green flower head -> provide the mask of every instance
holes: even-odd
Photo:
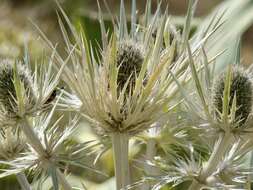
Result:
[[[229,91],[229,99],[228,114],[230,114],[232,107],[233,102],[235,99],[236,103],[235,118],[234,120],[240,124],[244,124],[251,112],[252,106],[252,100],[253,96],[252,91],[253,90],[252,85],[252,81],[249,75],[241,68],[237,66],[233,66],[231,69],[231,77]],[[214,84],[213,91],[213,100],[214,106],[216,110],[217,115],[220,115],[217,113],[222,113],[223,109],[224,97],[223,93],[224,93],[225,86],[227,74],[226,72],[220,75]]]
[[[134,86],[134,82],[136,77],[137,77],[140,72],[144,58],[143,51],[142,53],[142,49],[136,42],[130,41],[124,41],[119,43],[116,58],[117,66],[119,67],[118,76],[118,85],[122,90],[129,78],[128,88],[127,91],[129,91],[129,87]]]
[[[20,87],[24,89],[23,98],[24,98],[24,102],[26,109],[34,106],[36,98],[35,87],[32,78],[32,76],[29,71],[27,67],[19,62],[15,62],[11,60],[2,60],[0,63],[0,96],[1,112],[6,116],[9,118],[13,118],[17,117],[19,110],[18,105],[17,90],[17,86],[15,86],[15,80],[19,81]],[[20,92],[22,91],[21,89]]]

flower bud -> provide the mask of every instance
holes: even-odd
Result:
[[[16,91],[14,83],[14,73],[15,65],[16,63],[16,72],[19,79],[24,88],[25,92],[24,103],[26,108],[27,107],[32,107],[35,103],[36,98],[35,94],[35,90],[31,75],[27,67],[19,62],[15,63],[15,62],[11,60],[3,60],[1,61],[0,62],[0,99],[1,109],[4,114],[9,117],[12,118],[17,116],[18,108],[17,98]]]
[[[142,50],[140,46],[131,41],[124,41],[119,44],[117,52],[116,62],[118,67],[119,67],[118,78],[117,82],[120,89],[124,89],[123,88],[130,76],[130,78],[129,83],[127,88],[127,92],[129,92],[130,87],[134,85],[136,74],[137,76],[140,72],[144,58]]]
[[[244,124],[248,117],[251,112],[252,106],[252,99],[253,95],[252,92],[253,88],[252,86],[252,82],[249,75],[241,68],[237,66],[233,66],[231,70],[230,92],[229,105],[228,110],[229,108],[229,113],[230,115],[233,100],[235,95],[236,95],[236,102],[235,121],[240,123],[240,125]],[[213,99],[214,107],[215,107],[217,115],[220,115],[217,113],[218,111],[222,114],[223,106],[223,93],[225,86],[226,77],[226,73],[222,73],[218,78],[214,84],[213,91]]]

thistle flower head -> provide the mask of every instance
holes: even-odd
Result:
[[[159,7],[153,15],[151,12],[151,1],[149,1],[144,15],[144,22],[138,22],[137,18],[135,1],[133,1],[131,20],[131,27],[128,28],[124,5],[124,1],[121,1],[120,16],[119,22],[111,21],[114,24],[112,36],[109,36],[106,30],[102,14],[99,6],[99,19],[101,27],[102,42],[101,55],[98,59],[94,58],[94,49],[89,47],[88,40],[85,35],[80,34],[71,23],[62,9],[62,15],[67,22],[70,29],[75,39],[75,45],[70,42],[68,34],[64,32],[65,30],[60,17],[59,18],[60,23],[69,55],[69,59],[65,60],[58,54],[56,57],[59,70],[67,61],[67,65],[63,69],[62,78],[70,88],[74,95],[73,104],[76,108],[77,102],[81,102],[77,111],[83,115],[93,126],[97,126],[104,133],[108,134],[118,132],[134,135],[143,131],[160,121],[165,114],[164,109],[167,109],[169,103],[178,91],[175,80],[172,79],[178,78],[179,81],[186,80],[187,69],[187,61],[188,57],[182,53],[182,57],[173,64],[176,46],[175,39],[170,43],[166,43],[166,48],[163,50],[163,40],[166,29],[171,24],[167,18],[166,13],[163,15]],[[61,105],[70,108],[71,100],[64,98]],[[42,34],[48,46],[53,49],[55,49],[53,44]],[[156,30],[156,39],[152,39],[152,33]],[[195,51],[202,46],[199,45],[194,48]]]
[[[80,35],[72,25],[68,25],[74,33],[75,39],[78,45],[74,51],[69,55],[72,57],[69,61],[74,67],[64,67],[63,71],[62,78],[68,85],[81,103],[79,110],[85,118],[89,120],[93,126],[97,126],[104,133],[122,132],[124,133],[135,134],[140,132],[151,126],[159,118],[164,114],[163,109],[167,104],[169,99],[166,96],[166,88],[169,82],[165,76],[167,72],[166,67],[170,62],[168,58],[172,51],[167,51],[165,55],[161,55],[163,33],[166,21],[166,16],[160,17],[157,10],[155,16],[151,19],[151,13],[147,10],[145,14],[147,21],[145,26],[139,26],[142,24],[137,23],[135,5],[133,6],[131,26],[130,32],[128,32],[127,23],[123,1],[122,0],[120,15],[120,19],[119,23],[115,24],[114,31],[111,37],[108,37],[105,31],[102,15],[100,18],[103,43],[101,54],[101,58],[98,60],[94,59],[93,53],[93,49],[85,45],[86,40],[85,36]],[[155,43],[152,37],[152,31],[157,28],[159,22],[158,33]],[[61,67],[64,62],[63,58],[58,58],[58,66]],[[68,48],[73,45],[66,41]],[[69,107],[69,101],[66,100],[66,106]],[[64,19],[68,19],[63,11]],[[148,29],[143,31],[141,28]]]
[[[250,114],[252,110],[253,91],[252,81],[248,73],[247,73],[241,68],[237,66],[233,66],[230,71],[223,73],[219,76],[214,84],[213,89],[213,103],[216,110],[216,113],[218,116],[225,113],[222,113],[225,108],[224,109],[225,95],[225,91],[226,81],[228,78],[228,94],[229,94],[228,101],[228,114],[232,113],[233,102],[235,102],[236,108],[234,112],[234,121],[239,122],[239,124],[244,124]],[[229,80],[228,77],[230,74],[231,76]],[[227,73],[231,71],[231,74]]]
[[[142,50],[142,48],[136,43],[138,42],[130,41],[123,41],[118,44],[118,46],[116,58],[117,66],[119,67],[118,76],[118,85],[122,90],[130,76],[130,80],[128,85],[129,87],[134,86],[134,82],[136,77],[137,77],[140,72],[144,60],[144,56]]]
[[[41,60],[42,64],[39,66],[34,63],[35,69],[30,71],[30,60],[26,59],[23,61],[16,61],[8,59],[0,61],[0,114],[1,126],[17,125],[18,119],[23,117],[26,115],[35,116],[35,115],[44,111],[49,108],[54,101],[57,95],[57,87],[62,69],[55,74],[52,69],[53,61],[55,53],[53,51],[51,58],[46,60]],[[27,54],[25,57],[29,57]]]
[[[36,87],[33,82],[31,73],[29,71],[27,67],[20,62],[15,62],[11,60],[1,60],[0,65],[0,98],[1,110],[6,117],[10,118],[14,118],[18,116],[19,108],[18,101],[19,97],[17,96],[22,96],[24,101],[24,106],[23,104],[25,110],[29,110],[30,109],[35,105],[37,97],[36,96]],[[17,90],[19,89],[22,88],[23,90],[23,94],[21,94],[17,95]]]

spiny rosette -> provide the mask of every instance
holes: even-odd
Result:
[[[117,51],[116,58],[117,67],[119,67],[117,82],[120,89],[121,91],[128,80],[129,78],[129,82],[127,86],[127,93],[132,88],[135,83],[135,79],[138,74],[140,73],[142,65],[144,58],[143,51],[140,45],[133,41],[127,40],[126,40],[119,43]]]
[[[229,98],[228,115],[229,113],[230,115],[233,102],[233,98],[234,99],[236,100],[236,104],[235,117],[234,122],[236,122],[240,125],[244,124],[248,118],[251,112],[252,108],[253,91],[252,80],[249,74],[242,68],[238,66],[232,66],[231,71],[230,91],[229,92],[230,96]],[[213,101],[214,107],[216,110],[216,115],[221,115],[218,113],[222,113],[223,109],[224,95],[223,95],[225,88],[226,78],[228,74],[227,72],[223,72],[216,80],[213,87]]]
[[[135,19],[131,20],[131,29],[129,28],[123,7],[121,10],[119,22],[114,24],[112,35],[106,35],[106,28],[101,23],[101,31],[103,42],[100,50],[101,56],[96,60],[94,49],[90,47],[85,42],[89,41],[85,35],[79,35],[75,36],[75,40],[78,45],[77,49],[81,49],[72,54],[69,52],[72,58],[68,60],[72,65],[65,65],[62,71],[62,78],[70,88],[74,95],[66,97],[61,105],[69,109],[70,105],[87,119],[92,126],[95,126],[101,130],[101,134],[111,134],[116,132],[134,135],[140,133],[159,121],[164,114],[164,108],[167,107],[170,100],[168,93],[168,86],[173,82],[165,76],[168,76],[168,66],[171,65],[171,57],[175,48],[167,48],[168,51],[161,52],[162,46],[162,40],[166,25],[166,13],[161,17],[158,9],[154,19],[147,20],[143,26],[142,23],[136,23]],[[151,34],[157,28],[157,40],[153,40]],[[68,21],[70,29],[78,34],[74,26]],[[63,61],[57,62],[57,67],[62,69]],[[73,46],[66,42],[68,47]],[[146,15],[150,14],[146,11]],[[133,11],[134,15],[137,12]]]
[[[6,59],[0,61],[0,99],[1,111],[1,115],[3,115],[7,118],[17,118],[18,116],[19,108],[18,104],[19,104],[17,96],[17,89],[15,86],[15,78],[17,78],[17,84],[19,81],[20,85],[21,83],[19,91],[21,92],[23,98],[23,102],[25,111],[29,110],[27,109],[32,109],[36,103],[36,88],[33,82],[31,74],[26,66],[20,62],[16,62],[12,60]],[[15,77],[15,73],[16,75],[18,77]]]

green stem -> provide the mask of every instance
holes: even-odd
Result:
[[[122,133],[114,133],[111,135],[113,147],[114,163],[115,173],[117,190],[121,190],[126,188],[127,184],[128,186],[130,182],[129,171],[128,151],[129,146],[128,148],[129,139],[128,134]]]
[[[231,140],[233,139],[233,135],[229,132],[225,132],[224,134],[220,135],[218,142],[207,163],[204,167],[199,177],[199,181],[204,183],[209,176],[216,170],[218,165],[222,159],[222,158],[228,149],[231,144]],[[197,190],[201,188],[201,184],[196,180],[194,180],[189,189],[190,190]]]
[[[16,177],[22,189],[23,190],[32,190],[32,188],[31,188],[29,183],[24,173],[22,172],[17,174],[16,173]]]
[[[72,188],[70,185],[67,181],[65,177],[59,169],[57,167],[56,171],[56,174],[61,185],[64,190],[71,190]]]

